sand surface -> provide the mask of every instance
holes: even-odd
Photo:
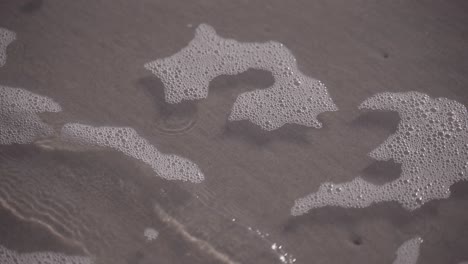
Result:
[[[47,144],[0,146],[0,198],[8,202],[0,211],[0,244],[21,252],[44,250],[91,255],[100,263],[191,263],[281,263],[271,247],[275,242],[300,263],[338,264],[343,263],[392,263],[397,249],[403,242],[416,236],[424,238],[419,264],[457,263],[468,259],[468,183],[454,184],[451,199],[433,201],[411,213],[395,203],[378,204],[365,209],[324,208],[314,210],[303,216],[294,217],[289,214],[294,200],[316,190],[323,181],[344,182],[361,175],[368,180],[382,183],[397,178],[400,171],[398,163],[374,161],[366,155],[394,132],[399,121],[397,113],[365,112],[356,109],[362,101],[379,92],[419,91],[434,97],[447,97],[468,106],[468,1],[299,1],[203,0],[199,1],[53,0],[1,0],[0,5],[0,26],[17,32],[17,40],[9,46],[7,65],[0,69],[0,84],[26,89],[52,98],[62,106],[64,112],[41,115],[47,122],[58,128],[69,121],[99,126],[130,126],[163,152],[181,155],[197,163],[205,174],[205,182],[198,184],[162,180],[149,167],[117,152],[74,149]],[[318,115],[324,127],[319,129],[288,125],[269,133],[248,122],[227,122],[231,107],[239,93],[270,86],[274,80],[269,72],[251,70],[236,76],[221,76],[212,81],[207,99],[172,105],[165,103],[162,82],[142,67],[147,62],[174,54],[193,38],[195,27],[204,22],[214,27],[220,36],[241,41],[279,41],[289,48],[296,57],[302,72],[324,82],[340,111]],[[148,243],[142,233],[148,227],[159,230],[159,238]]]

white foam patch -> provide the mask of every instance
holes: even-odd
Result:
[[[301,73],[297,66],[296,60],[290,51],[280,43],[271,41],[264,43],[241,43],[235,40],[222,38],[216,34],[213,28],[205,24],[201,24],[196,30],[195,36],[188,46],[172,56],[147,63],[144,67],[161,79],[164,84],[166,101],[170,103],[177,103],[183,100],[192,100],[206,98],[210,81],[220,75],[234,75],[244,72],[250,68],[271,71],[275,81],[274,86],[261,90],[257,90],[240,94],[234,104],[228,120],[249,120],[266,130],[274,130],[288,123],[293,123],[306,126],[320,128],[321,124],[317,119],[317,115],[323,112],[337,110],[324,84]]]
[[[68,256],[64,254],[51,252],[43,252],[25,253],[21,254],[16,252],[17,251],[10,250],[1,245],[0,246],[0,263],[5,264],[90,264],[94,262],[88,257],[78,256]]]
[[[158,238],[159,234],[160,233],[156,230],[152,228],[148,227],[149,228],[145,228],[144,233],[144,237],[145,237],[147,241],[152,241]]]
[[[396,254],[397,256],[393,263],[394,264],[416,264],[418,260],[420,252],[420,246],[423,241],[420,237],[416,237],[405,242],[398,248]]]
[[[428,95],[416,92],[409,92],[405,93],[384,93],[378,94],[364,101],[359,108],[363,109],[397,111],[401,119],[396,133],[391,135],[384,143],[370,153],[371,158],[384,161],[392,159],[396,162],[402,164],[402,173],[397,180],[381,185],[375,185],[366,181],[359,177],[350,182],[340,184],[326,183],[322,184],[317,192],[296,200],[291,212],[294,215],[300,215],[313,208],[328,206],[357,207],[366,207],[373,203],[385,201],[397,201],[405,208],[409,210],[417,209],[427,202],[436,199],[444,199],[450,196],[450,186],[459,181],[468,179],[467,173],[468,163],[468,116],[466,107],[455,101],[444,98],[431,99]]]
[[[4,66],[6,64],[7,56],[6,50],[7,50],[8,45],[12,43],[16,38],[16,33],[11,31],[4,28],[0,28],[0,67]]]
[[[20,88],[9,87],[0,85],[0,144],[7,145],[15,143],[22,144],[30,143],[38,138],[52,135],[54,132],[53,128],[41,120],[37,113],[50,112],[57,112],[61,111],[60,105],[51,99],[47,97],[35,94]]]
[[[61,133],[62,139],[80,144],[112,148],[134,158],[138,159],[150,165],[155,172],[161,177],[170,180],[176,180],[189,181],[198,183],[204,180],[204,176],[197,165],[187,159],[171,154],[164,154],[159,151],[145,139],[138,135],[134,129],[129,127],[94,127],[87,125],[73,123],[69,123],[63,126]]]

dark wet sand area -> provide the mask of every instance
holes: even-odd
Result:
[[[367,154],[395,132],[400,118],[395,113],[359,111],[357,106],[368,97],[380,92],[420,91],[434,97],[446,97],[468,106],[468,16],[468,3],[464,1],[294,1],[143,1],[105,0],[88,1],[22,0],[2,0],[0,4],[0,26],[17,32],[17,40],[8,47],[8,62],[0,71],[0,84],[18,87],[52,98],[62,106],[63,112],[40,115],[44,120],[58,129],[67,122],[76,122],[98,126],[130,126],[162,152],[175,154],[191,159],[203,170],[206,180],[199,184],[163,180],[147,165],[112,150],[82,149],[57,143],[57,137],[36,144],[0,146],[0,197],[25,218],[38,218],[64,237],[59,238],[39,224],[20,219],[3,207],[0,211],[0,243],[20,252],[55,251],[70,254],[82,254],[82,249],[68,241],[77,241],[100,263],[144,264],[149,263],[281,263],[270,247],[277,242],[300,263],[392,263],[397,249],[403,242],[417,235],[424,239],[418,263],[457,263],[468,259],[468,186],[465,181],[454,185],[450,199],[429,202],[420,209],[409,213],[396,203],[382,203],[363,209],[321,208],[299,217],[289,215],[294,200],[316,190],[324,181],[345,182],[360,175],[378,184],[396,179],[401,171],[398,163],[373,161]],[[165,102],[163,83],[143,67],[144,63],[176,53],[193,38],[195,26],[205,22],[214,27],[220,36],[241,41],[279,41],[292,51],[302,72],[325,83],[331,96],[341,111],[319,114],[323,126],[320,130],[291,124],[269,133],[246,121],[228,123],[227,118],[239,93],[269,87],[273,81],[271,73],[253,70],[234,76],[220,76],[211,81],[209,98],[172,105]],[[143,232],[149,226],[159,231],[159,238],[146,242]],[[256,229],[270,236],[263,238],[256,233]]]

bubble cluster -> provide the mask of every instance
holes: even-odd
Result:
[[[159,236],[159,232],[156,230],[152,228],[146,228],[144,231],[144,237],[145,237],[147,241],[151,241],[155,240]]]
[[[6,63],[7,57],[6,50],[8,45],[13,42],[16,38],[16,33],[15,33],[4,28],[0,28],[0,67],[4,66]]]
[[[317,115],[323,112],[337,110],[336,106],[329,95],[325,85],[318,80],[309,77],[300,72],[297,66],[295,57],[283,44],[271,41],[263,43],[241,43],[232,39],[225,39],[218,36],[212,27],[202,23],[196,30],[195,36],[188,46],[172,56],[147,63],[144,67],[161,79],[164,84],[166,101],[170,103],[177,103],[183,100],[192,100],[206,98],[210,81],[220,75],[234,75],[244,72],[250,68],[271,71],[275,81],[274,85],[262,90],[256,90],[240,94],[235,102],[228,120],[249,120],[266,130],[274,130],[287,123],[293,123],[306,126],[320,128],[321,124],[317,119]]]
[[[428,95],[417,92],[407,92],[405,93],[382,93],[369,98],[360,105],[360,109],[397,111],[401,119],[396,133],[391,135],[386,141],[370,153],[371,157],[377,160],[386,161],[392,159],[402,165],[402,172],[399,178],[383,185],[375,185],[364,180],[359,177],[350,182],[340,184],[326,183],[322,184],[317,192],[296,200],[291,212],[295,215],[300,215],[313,208],[328,206],[357,207],[366,207],[373,203],[385,201],[398,201],[405,209],[414,210],[431,200],[448,198],[450,194],[450,186],[459,181],[468,179],[467,173],[468,163],[468,116],[466,107],[455,101],[444,98],[431,99]]]
[[[249,226],[247,230],[257,236],[258,238],[267,243],[272,243],[270,247],[273,252],[277,257],[280,262],[284,264],[292,264],[296,263],[297,259],[291,254],[287,252],[286,251],[281,244],[280,244],[276,242],[272,242],[269,238],[270,234],[269,233],[265,233],[259,230],[260,229],[255,229]],[[237,219],[231,219],[234,223]],[[245,228],[242,224],[238,223],[239,225],[244,227]]]
[[[14,251],[8,249],[1,245],[0,246],[0,263],[5,264],[90,264],[94,262],[88,257],[78,256],[68,256],[60,253],[48,252],[43,252],[25,253],[21,254]]]
[[[282,245],[278,245],[277,243],[273,243],[271,246],[271,248],[276,255],[278,255],[278,259],[279,259],[281,263],[286,264],[292,264],[296,263],[297,259],[289,253],[285,252]]]
[[[63,126],[61,133],[61,138],[65,140],[81,144],[112,148],[127,155],[140,160],[151,166],[152,168],[159,176],[168,180],[176,180],[189,181],[198,183],[204,180],[204,176],[197,165],[187,159],[171,154],[164,154],[159,151],[145,139],[138,135],[134,129],[129,127],[96,127],[75,123],[69,123]]]
[[[44,137],[52,135],[54,132],[53,128],[41,120],[37,113],[48,112],[57,112],[61,111],[61,106],[48,97],[35,94],[20,88],[14,88],[0,85],[0,144],[7,145],[15,143],[22,144],[30,143],[40,137]]]
[[[416,264],[418,260],[420,252],[420,246],[423,241],[420,237],[416,237],[405,242],[397,249],[396,253],[397,257],[394,261],[393,264]]]

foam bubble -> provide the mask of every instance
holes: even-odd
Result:
[[[178,180],[189,181],[198,183],[204,180],[204,176],[197,165],[187,159],[171,154],[164,154],[159,151],[145,139],[138,135],[134,129],[129,127],[96,127],[75,123],[69,123],[64,125],[61,132],[61,136],[64,140],[87,145],[91,145],[103,147],[110,147],[127,155],[140,160],[150,165],[157,174],[161,177],[170,180]]]
[[[145,237],[147,241],[151,241],[155,240],[159,236],[159,232],[156,230],[152,228],[149,228],[149,227],[144,230],[144,237]]]
[[[317,115],[323,112],[337,110],[324,84],[301,73],[297,66],[296,60],[290,51],[280,43],[271,41],[264,43],[241,43],[235,40],[222,38],[216,34],[213,28],[205,24],[201,24],[196,30],[195,37],[187,46],[172,56],[147,63],[144,67],[161,79],[164,84],[166,101],[170,103],[177,103],[183,100],[192,100],[206,98],[210,81],[220,75],[233,75],[241,73],[251,68],[270,71],[273,75],[275,81],[274,85],[266,89],[253,91],[240,94],[235,102],[228,120],[249,120],[266,130],[274,130],[288,123],[293,123],[313,127],[320,128],[321,124],[317,119]]]
[[[77,256],[68,256],[60,253],[48,252],[43,252],[25,253],[21,254],[6,248],[0,244],[0,263],[5,264],[68,264],[89,264],[94,263],[89,257]]]
[[[4,28],[0,28],[0,67],[4,66],[6,64],[7,56],[6,50],[8,45],[13,42],[16,38],[16,33],[8,30]]]
[[[405,242],[397,249],[396,253],[397,257],[393,263],[394,264],[416,264],[418,260],[420,252],[420,246],[423,241],[420,237],[416,237],[414,238],[409,240]]]
[[[37,113],[48,112],[57,112],[61,111],[60,105],[51,99],[47,97],[35,94],[20,88],[15,88],[0,85],[0,144],[7,145],[15,143],[22,144],[30,143],[38,138],[52,135],[54,132],[53,128],[41,120]]]
[[[295,201],[292,211],[292,215],[300,215],[313,208],[327,206],[358,207],[366,207],[373,203],[385,201],[397,201],[405,208],[409,210],[417,209],[427,202],[436,199],[444,199],[450,196],[450,186],[459,181],[468,179],[467,173],[468,163],[468,116],[466,107],[455,101],[444,98],[431,99],[428,95],[417,92],[408,92],[406,93],[384,93],[378,94],[368,99],[361,104],[361,109],[398,111],[401,119],[396,133],[392,135],[382,144],[370,153],[371,158],[385,161],[391,159],[402,164],[402,173],[397,180],[381,185],[375,185],[364,180],[359,177],[350,182],[340,184],[326,183],[322,184],[317,192]]]

